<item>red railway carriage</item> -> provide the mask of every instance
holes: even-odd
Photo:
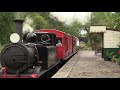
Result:
[[[73,41],[75,43],[75,39],[72,38],[74,37],[69,34],[65,34],[67,33],[58,30],[52,29],[41,29],[39,30],[34,31],[37,32],[45,32],[52,33],[56,34],[56,43],[57,45],[58,41],[61,41],[62,45],[63,46],[56,46],[57,55],[57,59],[62,60],[64,60],[73,54],[73,50],[75,54],[75,50],[74,46],[75,48],[75,44],[73,44]],[[72,49],[74,48],[74,50]]]

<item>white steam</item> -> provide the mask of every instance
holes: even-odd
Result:
[[[26,19],[23,25],[23,33],[28,32],[32,32],[33,31],[33,27],[31,26],[33,22],[33,20],[27,17],[26,18]]]

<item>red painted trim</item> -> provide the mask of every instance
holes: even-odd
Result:
[[[4,67],[4,78],[6,78],[6,67]]]
[[[38,78],[40,77],[35,74],[34,74],[29,75],[33,78]]]
[[[120,50],[118,50],[118,54],[120,55]]]

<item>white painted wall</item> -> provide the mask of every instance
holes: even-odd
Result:
[[[104,33],[104,46],[102,47],[107,48],[118,48],[117,44],[118,45],[120,41],[120,32],[118,31],[105,30],[107,31]]]

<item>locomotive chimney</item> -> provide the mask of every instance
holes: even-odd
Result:
[[[24,20],[20,19],[21,20],[14,20],[14,33],[17,33],[20,37],[20,41],[18,42],[22,42],[23,38],[22,36],[23,34],[22,28],[23,30],[23,24]]]

